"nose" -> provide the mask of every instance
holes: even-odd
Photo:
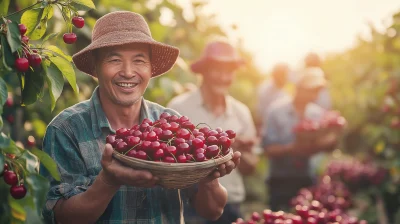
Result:
[[[121,76],[128,79],[134,77],[136,73],[135,74],[134,65],[131,64],[133,63],[129,61],[125,61],[122,66],[122,68],[120,72],[120,76]]]
[[[233,73],[228,71],[223,71],[225,72],[221,72],[220,75],[220,80],[224,82],[231,82],[233,79]]]

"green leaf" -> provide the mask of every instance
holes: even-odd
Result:
[[[42,138],[44,136],[46,129],[46,123],[39,119],[35,119],[32,121],[32,125],[36,135],[40,138]]]
[[[49,87],[49,91],[51,99],[51,110],[53,111],[55,107],[57,99],[58,99],[62,92],[64,84],[64,79],[62,74],[60,70],[52,63],[49,67],[47,67],[46,77],[46,81]]]
[[[0,106],[2,107],[6,101],[8,97],[7,85],[6,84],[4,80],[0,77]],[[0,113],[2,109],[3,108],[0,108]]]
[[[8,147],[9,147],[10,143],[10,138],[7,136],[2,132],[1,131],[0,138],[0,148],[2,149]]]
[[[5,16],[7,14],[10,2],[10,0],[0,0],[0,14],[1,16]]]
[[[5,68],[9,71],[12,71],[12,67],[14,66],[15,59],[11,51],[11,49],[9,45],[5,36],[0,34],[1,42],[3,64]]]
[[[1,147],[3,152],[6,153],[10,154],[14,154],[14,155],[18,156],[20,155],[22,150],[18,148],[13,140],[6,136],[7,139],[5,139],[5,143],[6,145],[8,140],[8,145],[4,146],[6,147]],[[3,137],[5,136],[2,132]]]
[[[26,216],[27,218],[24,224],[31,224],[44,223],[44,222],[41,217],[40,213],[35,209],[29,208],[31,207],[24,206],[25,210],[27,215]]]
[[[5,159],[3,154],[1,152],[0,154],[0,172],[1,174],[4,170],[4,167]]]
[[[63,75],[67,80],[73,89],[76,95],[78,95],[79,91],[79,90],[76,83],[76,79],[75,72],[70,62],[60,57],[50,57],[49,60],[56,65],[56,67],[60,70]]]
[[[45,80],[45,75],[43,72],[43,68],[41,67],[37,67],[39,68],[35,68],[35,70],[28,70],[25,74],[25,85],[22,92],[22,105],[28,105],[33,103],[37,101],[37,100],[42,94],[43,89]]]
[[[30,150],[32,151],[31,152],[38,157],[41,163],[49,172],[55,180],[60,181],[60,175],[57,168],[57,165],[53,159],[45,152],[41,150],[34,148]]]
[[[34,198],[36,206],[36,208],[42,208],[44,205],[46,200],[46,196],[50,187],[49,181],[44,177],[39,175],[40,174],[31,174],[25,179],[29,189]]]
[[[11,48],[12,53],[16,52],[21,46],[21,37],[18,24],[17,22],[13,21],[13,22],[8,24],[7,39],[9,44]]]
[[[95,9],[95,6],[92,0],[74,0],[72,1],[72,5],[76,10],[80,11],[81,10],[87,11],[91,9]]]
[[[53,45],[49,45],[51,46],[47,46],[46,49],[51,51],[55,56],[59,56],[70,62],[72,62],[72,57],[66,54],[59,48]]]
[[[38,157],[33,154],[28,150],[23,150],[23,151],[22,155],[18,157],[18,160],[22,161],[25,166],[26,171],[27,171],[30,173],[38,173],[39,169],[39,165],[40,165]]]
[[[54,10],[52,5],[49,5],[44,8],[40,8],[28,10],[29,11],[24,12],[21,18],[21,23],[25,24],[27,27],[27,31],[26,35],[30,37],[30,39],[34,40],[38,40],[39,39],[45,34],[47,27],[47,21],[53,16]]]
[[[56,37],[59,33],[52,33],[48,34],[43,40],[42,43],[43,43]]]
[[[24,209],[22,205],[20,205],[17,201],[13,200],[10,200],[9,203],[10,207],[14,210],[20,214],[25,216],[26,214]]]
[[[3,120],[1,116],[0,117],[0,130],[2,130],[3,124]]]

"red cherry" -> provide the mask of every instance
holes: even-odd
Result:
[[[161,123],[161,128],[164,130],[170,130],[171,126],[169,123],[163,123],[162,125]]]
[[[265,221],[267,221],[271,219],[272,219],[272,211],[268,209],[264,209],[266,210],[263,210],[263,216]]]
[[[133,132],[132,133],[137,130],[139,130],[140,125],[138,124],[135,125],[131,127],[133,128],[129,129]]]
[[[158,160],[164,157],[164,151],[162,149],[158,149],[154,152],[153,157],[153,159],[156,160]]]
[[[202,153],[198,153],[197,155],[196,153],[194,157],[197,162],[201,162],[205,160],[206,158],[204,154]]]
[[[178,120],[179,123],[182,124],[185,122],[189,121],[189,118],[186,116],[181,116]]]
[[[147,160],[148,159],[147,154],[147,153],[141,150],[139,150],[140,151],[137,151],[135,159],[136,158],[144,160]]]
[[[172,138],[173,136],[173,135],[172,131],[167,129],[168,130],[163,130],[160,136],[160,139],[164,140],[165,141],[166,141]]]
[[[229,138],[228,134],[226,132],[222,132],[220,133],[219,133],[217,137],[219,138],[222,137],[228,137]]]
[[[15,61],[15,65],[16,69],[20,72],[24,72],[28,71],[29,67],[29,63],[28,59],[24,58],[17,58]]]
[[[258,222],[261,218],[258,212],[253,212],[251,218],[253,221]]]
[[[167,152],[172,155],[176,155],[177,151],[176,147],[174,146],[168,146],[166,149]]]
[[[39,54],[33,53],[35,54],[29,54],[28,59],[30,66],[34,67],[38,67],[41,64],[42,60],[41,56]]]
[[[296,216],[292,216],[291,219],[293,224],[303,224],[302,218],[300,216],[294,215]]]
[[[146,131],[148,131],[148,129],[151,125],[148,123],[143,123],[141,124],[140,125],[139,130],[143,132]]]
[[[171,115],[167,120],[171,123],[172,122],[178,122],[179,121],[179,117],[175,115]]]
[[[191,154],[186,154],[187,161],[195,161],[194,156]]]
[[[25,34],[27,30],[27,28],[24,24],[20,24],[18,25],[20,33],[21,36]]]
[[[216,156],[218,155],[219,151],[219,147],[216,145],[211,145],[209,146],[208,146],[206,150],[206,154],[207,158],[217,157]]]
[[[77,38],[77,37],[75,33],[66,33],[63,35],[63,39],[66,44],[72,44],[76,42]]]
[[[125,137],[129,135],[129,133],[128,129],[124,128],[121,128],[117,130],[116,133],[117,137],[121,138]]]
[[[72,18],[72,22],[74,26],[78,28],[82,28],[83,27],[85,23],[83,18],[81,17],[76,16]]]
[[[176,163],[175,159],[171,156],[165,156],[163,159],[164,162],[171,163]]]
[[[150,149],[154,152],[161,148],[161,146],[160,142],[156,141],[153,141],[150,146]]]
[[[211,130],[209,131],[208,131],[206,135],[209,136],[218,136],[219,133],[215,130]]]
[[[194,150],[194,154],[203,153],[203,154],[207,151],[203,148],[199,148]]]
[[[142,122],[142,124],[145,123],[149,124],[150,126],[154,124],[153,123],[149,118],[144,118]]]
[[[177,153],[180,154],[184,154],[189,153],[190,149],[189,143],[188,145],[185,141],[184,143],[180,143],[176,148],[177,148]]]
[[[0,173],[0,177],[1,177],[5,174],[3,173],[8,170],[8,165],[9,164],[5,163],[3,169],[4,170]]]
[[[18,186],[15,186],[17,185],[11,187],[10,189],[10,193],[12,197],[16,199],[20,199],[24,197],[26,195],[26,191],[27,191],[24,185],[22,184]]]
[[[207,134],[210,130],[211,129],[207,127],[203,127],[198,130],[204,134]]]
[[[192,140],[192,144],[195,149],[203,147],[204,143],[204,141],[199,138],[195,138]]]
[[[113,135],[111,134],[107,136],[106,139],[106,143],[113,145],[113,143],[114,143],[116,139],[116,135]]]
[[[17,184],[18,183],[18,179],[16,174],[15,172],[11,170],[8,170],[4,172],[4,181],[8,184],[13,186]]]
[[[176,133],[179,129],[180,127],[178,123],[174,122],[170,122],[170,126],[172,126],[168,129],[170,130],[174,133]]]
[[[200,133],[204,134],[198,130],[200,129],[196,129],[196,128],[192,130],[192,134],[195,136],[196,136]]]
[[[167,112],[163,112],[160,116],[160,119],[167,119],[168,121],[167,117],[168,119],[171,115]]]
[[[141,136],[139,137],[143,140],[147,140],[147,135],[150,133],[147,131],[143,131]]]
[[[141,141],[142,140],[138,137],[134,136],[128,136],[126,139],[127,143],[129,147],[133,147],[140,143]]]
[[[115,140],[112,144],[113,148],[116,148],[118,143],[124,141],[123,139],[119,138],[115,139]]]
[[[141,138],[142,136],[142,132],[140,130],[136,130],[132,133],[129,133],[132,135],[136,137],[137,137]]]
[[[153,128],[153,131],[157,134],[155,135],[160,136],[161,135],[163,130],[161,128],[157,127],[155,128]]]
[[[203,135],[199,135],[195,138],[197,138],[203,141],[204,144],[205,141],[205,137]]]
[[[27,140],[27,147],[31,148],[35,146],[36,144],[35,138],[33,136],[29,136]]]
[[[187,138],[188,140],[190,136],[190,132],[186,129],[183,128],[179,129],[176,133],[176,137],[178,138],[182,138],[187,140]]]
[[[177,157],[177,162],[180,163],[186,163],[187,162],[187,158],[186,155],[182,154]]]
[[[115,150],[121,153],[124,153],[128,148],[128,146],[126,142],[122,141],[118,143],[117,144],[115,148]]]
[[[158,139],[158,138],[157,134],[153,131],[149,132],[145,139],[145,140],[152,141],[157,141]]]
[[[315,218],[311,217],[310,216],[307,220],[307,224],[317,224],[317,220]]]
[[[236,133],[232,130],[226,130],[225,132],[227,133],[229,138],[232,139],[236,137]]]
[[[195,125],[191,122],[189,121],[185,121],[187,122],[183,122],[181,125],[182,127],[190,130],[194,130],[195,129]]]
[[[221,147],[222,146],[223,149],[227,149],[230,148],[231,144],[231,142],[230,138],[223,136],[218,139],[218,143]]]
[[[12,97],[8,97],[5,104],[7,107],[12,107],[13,105],[13,98]]]
[[[182,143],[186,143],[185,139],[181,138],[177,138],[173,140],[175,146],[177,146]]]
[[[207,137],[207,141],[206,139],[207,145],[214,145],[218,144],[218,140],[216,136],[211,136]]]
[[[133,157],[135,158],[137,153],[137,151],[133,149],[131,150],[127,153],[126,152],[126,156]]]
[[[7,115],[7,120],[11,125],[13,123],[15,119],[13,115],[9,115],[8,117]]]
[[[29,42],[29,37],[24,35],[21,37],[22,42],[26,44],[26,46]]]
[[[152,150],[151,146],[152,142],[150,141],[143,141],[141,145],[141,149],[146,152],[147,152]]]

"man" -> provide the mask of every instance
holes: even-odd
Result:
[[[137,170],[124,166],[112,157],[113,150],[110,144],[105,144],[105,137],[120,128],[130,128],[146,118],[155,121],[162,112],[177,114],[176,112],[143,99],[143,95],[151,78],[161,75],[171,69],[175,62],[179,53],[177,48],[153,40],[148,26],[143,17],[135,13],[122,11],[110,13],[99,19],[94,26],[91,44],[73,56],[73,61],[78,69],[97,78],[99,83],[90,100],[79,103],[61,112],[48,126],[43,145],[44,150],[56,161],[61,177],[61,182],[55,181],[43,168],[41,173],[50,180],[51,186],[43,213],[47,222],[68,223],[184,223],[181,204],[190,201],[192,205],[201,216],[215,220],[221,215],[227,200],[226,189],[219,183],[218,178],[230,173],[239,163],[240,153],[235,153],[233,160],[219,166],[217,170],[194,187],[183,190],[164,189],[156,185],[158,178],[147,171]]]
[[[293,131],[293,127],[300,121],[304,119],[318,119],[322,116],[324,109],[314,103],[319,91],[327,84],[322,71],[316,67],[302,71],[302,75],[296,86],[296,92],[293,99],[287,99],[282,101],[278,101],[273,104],[266,115],[266,121],[262,138],[262,144],[266,154],[270,161],[270,166],[267,181],[269,193],[269,197],[271,209],[276,210],[284,210],[288,209],[288,204],[291,198],[294,197],[299,189],[312,184],[312,176],[309,165],[309,158],[314,154],[321,151],[326,151],[334,149],[337,141],[337,136],[330,135],[316,140],[311,143],[307,143],[296,141],[296,137]]]
[[[284,89],[288,81],[289,68],[287,64],[283,63],[277,63],[273,68],[271,75],[271,79],[263,82],[260,86],[258,90],[258,106],[257,110],[258,116],[258,133],[262,133],[260,129],[262,125],[263,121],[262,120],[265,116],[266,111],[267,111],[272,103],[277,100],[281,100],[291,96],[287,93]]]
[[[233,47],[225,41],[214,41],[207,45],[201,58],[191,65],[191,70],[202,75],[202,81],[198,89],[183,94],[172,99],[168,106],[189,117],[194,123],[205,122],[213,128],[232,129],[236,131],[237,135],[233,147],[234,151],[242,151],[241,163],[237,170],[232,171],[231,175],[220,178],[221,184],[227,189],[228,195],[228,202],[220,219],[214,222],[208,220],[208,223],[230,223],[240,217],[240,203],[244,201],[245,196],[245,192],[242,175],[250,174],[254,169],[257,163],[258,159],[253,153],[253,147],[255,143],[256,132],[249,109],[243,104],[228,95],[228,91],[234,79],[234,72],[243,62]],[[188,220],[197,218],[187,216]]]

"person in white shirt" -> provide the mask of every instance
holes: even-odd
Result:
[[[239,150],[242,154],[238,172],[234,170],[231,174],[220,179],[220,183],[227,189],[228,195],[228,202],[223,214],[217,221],[205,221],[205,223],[231,223],[241,216],[240,211],[240,204],[245,200],[245,189],[242,176],[253,172],[258,161],[258,156],[253,153],[256,145],[256,131],[250,111],[245,105],[232,97],[227,93],[234,79],[234,73],[244,62],[233,47],[226,42],[220,41],[214,41],[207,45],[201,58],[191,65],[191,70],[195,73],[202,74],[202,81],[198,89],[187,92],[172,99],[167,106],[175,110],[181,114],[189,117],[193,123],[205,123],[209,125],[214,129],[220,127],[225,130],[230,129],[234,130],[237,134],[232,147],[234,151]],[[190,223],[198,223],[199,217],[192,212],[188,212],[192,215],[185,216],[185,222]]]

